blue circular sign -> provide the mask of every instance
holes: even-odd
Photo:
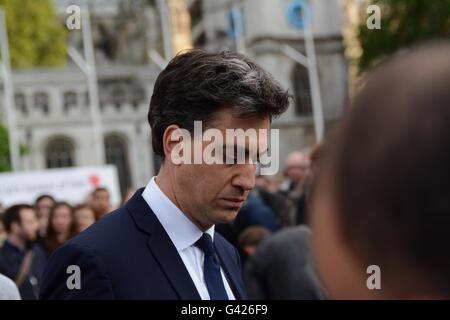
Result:
[[[305,24],[310,22],[311,18],[311,10],[308,4],[306,4],[304,0],[294,0],[289,3],[286,14],[287,14],[287,18],[289,25],[296,29],[303,29]]]

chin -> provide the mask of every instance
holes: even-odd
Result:
[[[230,209],[221,209],[216,216],[217,223],[223,223],[225,224],[233,221],[236,217],[238,213],[238,210]]]

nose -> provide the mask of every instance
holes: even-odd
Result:
[[[232,181],[232,185],[240,188],[244,190],[242,191],[249,191],[255,187],[255,176],[256,168],[255,164],[251,164],[247,163],[245,164],[241,164],[237,165],[238,169],[238,172],[234,177]]]

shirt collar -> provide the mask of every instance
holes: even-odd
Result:
[[[156,216],[169,236],[176,248],[179,252],[195,244],[196,241],[199,240],[203,233],[164,193],[157,184],[153,176],[143,191],[142,196]],[[204,232],[208,233],[213,239],[214,235],[214,224],[212,227]]]
[[[18,253],[23,254],[24,252],[14,245],[7,239],[6,239],[3,244],[3,247],[6,249],[15,253]]]

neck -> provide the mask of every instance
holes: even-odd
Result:
[[[180,210],[183,214],[203,232],[209,229],[213,225],[203,224],[197,219],[187,210],[183,209],[183,207],[176,195],[176,191],[174,189],[174,183],[173,176],[170,171],[163,165],[160,170],[158,174],[155,178],[155,182],[161,190]]]
[[[17,236],[12,234],[10,234],[7,239],[13,246],[17,248],[21,251],[24,251],[25,249],[25,241],[24,241]]]

